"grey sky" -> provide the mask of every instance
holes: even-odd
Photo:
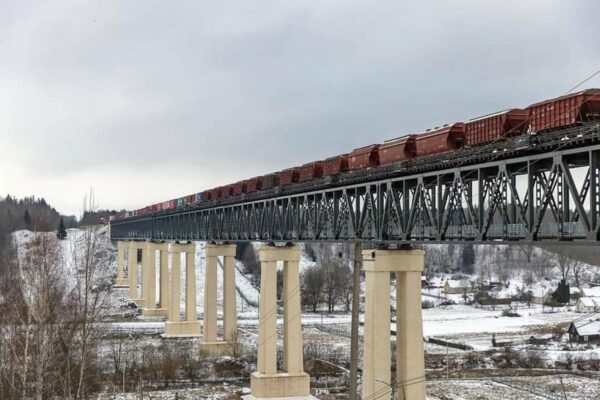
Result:
[[[43,196],[63,213],[79,215],[83,194],[93,186],[102,208],[134,208],[351,150],[361,146],[457,120],[461,120],[559,95],[600,67],[600,28],[597,23],[600,7],[598,1],[504,0],[419,1],[409,6],[400,1],[265,1],[257,2],[203,1],[175,2],[153,1],[0,1],[0,194]],[[600,78],[584,86],[600,88]]]

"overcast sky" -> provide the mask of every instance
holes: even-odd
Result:
[[[524,107],[536,101],[561,94],[600,68],[600,3],[596,0],[415,1],[411,6],[402,1],[167,1],[24,1],[0,0],[0,194],[43,196],[63,214],[80,214],[83,195],[93,186],[100,207],[131,209],[352,150],[356,147],[513,107]],[[583,87],[600,87],[599,77]]]

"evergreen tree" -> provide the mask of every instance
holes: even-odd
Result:
[[[462,255],[462,272],[466,274],[474,274],[475,258],[475,254],[474,249],[472,244],[464,245]]]
[[[60,240],[64,240],[67,236],[67,233],[64,222],[63,217],[61,217],[58,229],[57,236]]]
[[[26,228],[26,229],[31,230],[32,224],[31,216],[30,215],[28,209],[26,209],[24,213],[24,220]]]

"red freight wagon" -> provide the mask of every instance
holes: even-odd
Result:
[[[279,185],[279,177],[277,173],[273,173],[271,174],[265,175],[260,178],[261,180],[261,189],[264,190],[269,189],[275,187]]]
[[[490,143],[500,138],[514,136],[526,133],[528,126],[528,111],[520,109],[512,109],[488,115],[473,119],[465,123],[465,145],[474,146]]]
[[[187,204],[191,204],[195,203],[196,199],[196,195],[194,194],[186,196],[187,200]]]
[[[348,159],[348,166],[350,171],[357,170],[371,167],[375,167],[379,164],[378,149],[380,145],[376,144],[371,145],[355,149],[349,154]]]
[[[211,190],[211,199],[214,200],[220,199],[222,194],[222,189],[223,188],[219,187]]]
[[[420,134],[416,135],[416,151],[415,156],[419,157],[424,156],[447,152],[462,147],[464,139],[464,123],[460,122],[429,130]]]
[[[384,165],[407,160],[413,158],[416,152],[415,135],[408,135],[403,137],[386,141],[379,148],[379,161],[380,165]]]
[[[299,169],[299,181],[302,182],[314,179],[320,178],[323,174],[323,164],[320,160],[302,165]]]
[[[247,193],[251,193],[262,189],[262,178],[260,177],[256,177],[254,178],[248,179],[246,182],[246,191]]]
[[[347,172],[348,170],[348,155],[346,154],[331,157],[323,161],[323,175],[326,176],[336,175],[340,173]]]
[[[233,195],[236,196],[241,195],[241,194],[246,192],[247,184],[246,186],[246,181],[239,181],[233,185]]]
[[[169,208],[172,209],[176,208],[177,203],[177,199],[171,199],[173,200],[169,200]]]
[[[600,89],[589,89],[583,91],[533,104],[528,107],[531,130],[535,133],[560,127],[572,125],[587,121],[592,117],[598,117],[600,114]]]
[[[208,201],[212,200],[212,191],[210,190],[206,190],[201,193],[201,196],[204,201]]]
[[[298,181],[299,177],[299,168],[293,167],[294,168],[289,168],[281,171],[278,173],[279,179],[279,185],[283,186],[284,185],[290,184]]]
[[[221,191],[222,197],[225,198],[229,197],[233,195],[233,191],[234,185],[232,184],[221,187]]]
[[[163,203],[160,203],[156,204],[156,211],[160,212],[163,211]]]

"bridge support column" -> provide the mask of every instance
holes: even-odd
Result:
[[[139,308],[143,308],[144,302],[143,295],[138,292],[138,249],[141,247],[140,244],[134,241],[130,241],[128,249],[128,261],[127,259],[128,267],[129,291],[129,300],[135,302]],[[143,278],[142,281],[143,284]]]
[[[391,361],[389,296],[390,274],[395,272],[397,285],[397,333],[396,338],[397,378],[397,400],[425,400],[425,390],[423,331],[421,305],[421,273],[423,269],[424,255],[423,250],[363,250],[363,258],[366,281],[364,341],[363,389],[362,398],[376,397],[381,400],[388,400],[392,398],[391,381]]]
[[[114,287],[129,287],[129,281],[127,277],[125,272],[126,266],[125,257],[125,253],[129,243],[122,241],[117,241],[117,275]]]
[[[315,399],[310,394],[310,376],[303,371],[303,355],[300,298],[299,272],[300,251],[298,247],[284,247],[266,246],[260,249],[261,277],[259,313],[259,339],[257,371],[251,374],[251,394],[242,398],[246,400],[278,398]],[[277,261],[283,261],[284,265],[284,358],[283,372],[277,370]]]
[[[163,299],[162,295],[165,291],[162,288],[168,284],[168,276],[166,283],[163,279],[164,271],[168,269],[166,254],[168,250],[168,243],[157,243],[147,242],[143,251],[143,266],[144,270],[143,279],[143,296],[145,300],[145,307],[143,310],[143,317],[166,317],[169,311],[163,305]],[[157,284],[156,277],[156,252],[160,250],[160,278],[159,282],[160,296],[160,303],[157,303],[156,294],[156,288]]]
[[[229,355],[237,354],[239,350],[239,344],[237,340],[237,320],[235,274],[235,245],[220,245],[208,244],[205,248],[205,255],[206,259],[205,274],[203,337],[200,349],[212,356]],[[223,258],[222,266],[223,272],[223,337],[218,339],[217,332],[217,278],[219,257]]]
[[[165,329],[165,337],[188,337],[200,336],[201,332],[200,322],[197,320],[196,305],[196,283],[195,254],[196,248],[194,243],[189,244],[171,244],[171,279],[169,307],[169,317]],[[180,302],[181,254],[185,252],[186,268],[185,309],[185,320],[182,321],[180,317]]]

